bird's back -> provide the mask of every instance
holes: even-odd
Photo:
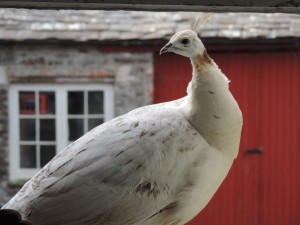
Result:
[[[168,205],[176,201],[178,194],[186,184],[188,172],[198,156],[208,147],[206,142],[185,118],[179,109],[184,99],[178,101],[141,108],[123,116],[117,118],[96,128],[69,146],[61,152],[52,160],[33,178],[25,185],[22,189],[5,207],[15,209],[22,213],[24,217],[30,219],[36,224],[42,225],[65,224],[138,224],[155,214]]]

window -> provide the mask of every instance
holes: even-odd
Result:
[[[112,85],[12,85],[9,90],[10,136],[10,180],[27,179],[34,175],[37,171],[45,165],[55,156],[58,151],[63,149],[68,144],[74,141],[90,130],[108,120],[113,118],[114,102]]]
[[[56,118],[55,109],[55,91],[49,91],[45,92],[37,91],[19,91],[18,95],[19,103],[19,137],[20,161],[19,163],[21,168],[42,168],[56,153],[56,146],[55,123]]]
[[[74,141],[80,137],[85,133],[98,125],[104,123],[103,111],[104,113],[103,106],[103,98],[104,96],[103,91],[68,91],[68,126],[69,130],[68,134],[69,134],[68,141]]]

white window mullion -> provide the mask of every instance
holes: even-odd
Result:
[[[67,140],[69,135],[68,132],[68,108],[67,110],[68,103],[67,96],[67,92],[64,88],[58,87],[56,91],[56,141],[56,145],[57,153],[65,148],[68,144],[68,140]]]
[[[9,91],[8,102],[11,104],[8,104],[9,110],[9,146],[9,173],[10,179],[16,180],[19,177],[20,173],[20,169],[19,165],[20,161],[20,151],[19,142],[20,138],[19,133],[20,135],[19,122],[19,101],[18,92],[16,88],[14,87],[10,87]]]
[[[39,118],[42,119],[55,119],[55,115],[39,115]],[[33,116],[31,115],[20,115],[19,113],[19,119],[33,119]]]
[[[68,118],[71,119],[82,119],[86,117],[86,115],[85,114],[81,115],[80,114],[78,115],[68,115]]]
[[[115,105],[114,100],[114,95],[113,86],[109,86],[111,87],[106,87],[104,90],[104,120],[105,122],[109,120],[114,118],[114,110],[115,108],[110,106]]]

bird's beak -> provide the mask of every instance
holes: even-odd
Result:
[[[160,55],[164,53],[169,52],[169,49],[173,46],[172,43],[169,42],[169,43],[164,46],[160,51]]]

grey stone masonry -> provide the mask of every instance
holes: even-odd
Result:
[[[8,153],[8,127],[7,108],[7,87],[0,85],[0,180],[6,180],[7,178],[8,163],[7,159]]]
[[[7,99],[7,86],[5,85],[0,84],[0,208],[3,204],[3,203],[7,201],[11,195],[7,192],[10,192],[5,188],[7,184],[8,176],[8,126]],[[4,75],[0,73],[0,77]]]
[[[198,12],[194,13],[188,12],[152,12],[130,11],[112,11],[90,10],[38,10],[16,9],[0,9],[0,40],[12,40],[16,41],[33,40],[43,40],[52,39],[63,40],[86,41],[90,40],[99,41],[119,41],[138,40],[143,41],[157,39],[167,39],[177,31],[191,28],[191,24],[194,18],[200,16],[206,17],[202,13]],[[266,38],[271,39],[285,37],[300,37],[300,15],[294,14],[270,13],[210,13],[208,22],[200,25],[198,30],[200,37],[208,38],[230,38],[239,39]]]
[[[54,46],[16,45],[9,47],[0,47],[0,58],[4,69],[10,83],[28,83],[32,82],[39,83],[93,83],[97,82],[102,83],[113,83],[115,86],[115,116],[123,114],[135,108],[152,103],[153,82],[152,81],[153,71],[152,52],[133,53],[131,52],[119,52],[105,53],[95,46],[65,47],[57,45]]]

